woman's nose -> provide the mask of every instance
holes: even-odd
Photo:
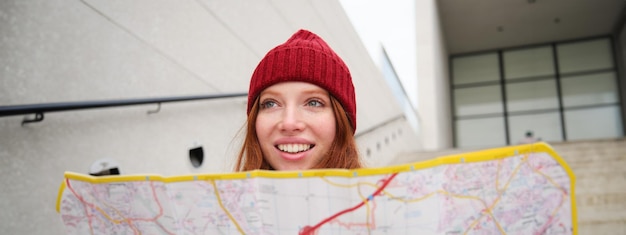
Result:
[[[291,132],[296,131],[300,131],[304,129],[305,125],[304,121],[302,119],[301,111],[296,107],[288,107],[284,109],[284,112],[282,116],[282,119],[279,125],[279,128],[283,131]]]

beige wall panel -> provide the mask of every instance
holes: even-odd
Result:
[[[156,51],[152,46],[138,40],[79,2],[62,2],[42,1],[38,4],[29,0],[29,3],[4,4],[10,5],[2,11],[13,20],[2,22],[2,34],[4,39],[0,47],[3,54],[0,58],[2,64],[0,92],[5,95],[0,96],[0,101],[2,105],[102,99],[113,99],[160,96],[182,95],[215,92],[214,88],[178,64],[172,63],[171,58]]]
[[[172,63],[180,65],[201,81],[208,84],[218,92],[246,92],[250,74],[251,74],[258,61],[257,54],[229,27],[228,22],[217,17],[215,13],[203,3],[199,1],[182,1],[175,4],[168,1],[90,1],[90,5],[121,28],[129,31],[133,35],[170,59]]]

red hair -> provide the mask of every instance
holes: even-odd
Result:
[[[337,99],[330,95],[330,97],[336,124],[336,134],[328,152],[312,169],[331,168],[354,169],[363,167],[360,159],[358,149],[353,134],[354,132],[347,114]],[[234,170],[237,171],[247,171],[260,169],[265,170],[273,170],[272,166],[266,161],[263,155],[256,132],[256,120],[259,111],[258,96],[252,106],[248,115],[247,122],[246,133],[241,150],[240,150]]]

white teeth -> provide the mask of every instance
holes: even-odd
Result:
[[[296,153],[309,150],[312,146],[313,145],[305,144],[280,144],[276,146],[279,147],[277,148],[284,152],[295,153]]]

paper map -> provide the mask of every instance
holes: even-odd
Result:
[[[176,176],[140,175],[95,177],[67,172],[58,194],[57,208],[68,234],[577,234],[576,208],[574,194],[575,176],[565,162],[545,143],[528,144],[441,157],[427,161],[381,168],[370,168],[355,170],[314,170],[294,172],[257,171],[233,173]]]

